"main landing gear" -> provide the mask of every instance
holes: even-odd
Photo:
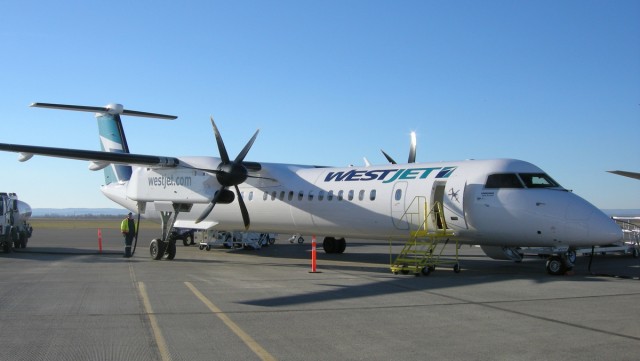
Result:
[[[150,244],[149,249],[151,258],[155,260],[167,259],[168,260],[174,260],[176,253],[176,238],[172,236],[171,231],[180,212],[183,211],[188,211],[191,205],[187,204],[179,204],[175,203],[164,205],[160,211],[159,208],[158,202],[156,202],[156,209],[159,210],[161,217],[162,237],[153,239]]]
[[[336,253],[340,254],[344,252],[346,248],[346,239],[342,238],[337,239],[333,237],[325,237],[323,241],[323,248],[327,254]]]

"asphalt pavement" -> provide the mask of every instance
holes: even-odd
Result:
[[[640,260],[628,255],[596,255],[589,270],[589,257],[579,256],[572,275],[548,276],[542,259],[529,257],[520,263],[490,260],[476,247],[463,246],[460,250],[461,273],[455,273],[448,266],[438,268],[428,276],[394,275],[389,270],[390,255],[399,252],[400,244],[349,239],[345,254],[326,254],[318,246],[317,273],[311,272],[311,238],[307,235],[303,244],[289,244],[287,235],[281,235],[274,245],[257,250],[213,248],[210,252],[179,243],[175,260],[151,261],[148,246],[154,232],[142,229],[135,256],[123,259],[122,239],[116,230],[102,230],[102,253],[98,245],[97,229],[38,229],[25,249],[0,256],[0,360],[416,360],[420,359],[473,360],[575,360],[596,359],[637,360],[640,353],[640,323],[635,318],[640,312]]]

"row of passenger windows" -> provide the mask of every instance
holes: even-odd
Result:
[[[299,202],[306,198],[309,201],[316,199],[320,201],[326,200],[331,201],[335,199],[339,201],[346,200],[351,201],[357,198],[359,201],[363,201],[367,195],[365,190],[361,190],[357,193],[353,190],[346,191],[340,190],[336,192],[332,190],[326,192],[321,190],[316,194],[313,190],[306,192],[300,190],[297,194],[293,191],[281,191],[263,192],[263,199],[265,201],[269,199],[274,200],[278,199],[282,201],[286,200],[291,201],[296,197]],[[368,195],[368,199],[373,202],[376,198],[376,190],[371,190]],[[248,201],[253,200],[254,192],[250,191],[247,196]],[[245,192],[241,192],[241,196],[245,198]]]

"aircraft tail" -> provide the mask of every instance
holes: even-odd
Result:
[[[106,152],[125,153],[129,153],[129,150],[122,124],[119,114],[97,113],[96,117],[98,125],[101,150]],[[104,170],[105,184],[128,181],[131,177],[132,171],[132,167],[128,165],[120,165],[112,164],[105,166]],[[97,165],[99,168],[101,165]]]
[[[105,152],[125,153],[129,153],[129,149],[123,127],[120,115],[124,115],[164,119],[176,119],[176,116],[128,110],[125,110],[121,104],[110,104],[105,107],[101,107],[70,105],[42,103],[32,103],[31,107],[49,108],[78,111],[95,112],[98,125],[101,150]],[[104,169],[105,184],[128,181],[131,177],[132,171],[132,167],[128,165],[92,162],[89,168],[92,170],[97,170]]]

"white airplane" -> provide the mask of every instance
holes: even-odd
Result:
[[[416,199],[425,199],[429,205],[441,202],[447,226],[461,243],[479,245],[492,258],[516,259],[519,247],[549,247],[554,251],[547,263],[547,272],[554,274],[564,273],[571,265],[567,258],[567,249],[612,243],[623,238],[620,227],[596,207],[561,186],[537,166],[523,161],[511,159],[472,160],[416,164],[410,155],[410,163],[362,167],[337,167],[249,162],[244,160],[257,136],[258,130],[234,160],[230,158],[215,123],[210,119],[221,158],[202,156],[179,157],[133,154],[129,152],[120,117],[126,115],[176,119],[172,116],[124,110],[120,104],[97,107],[39,103],[32,103],[37,107],[94,112],[98,122],[102,151],[81,150],[0,143],[0,150],[19,153],[19,160],[24,161],[35,155],[50,156],[90,161],[90,170],[105,170],[105,184],[100,189],[106,197],[132,211],[141,213],[147,218],[159,217],[162,222],[162,237],[151,241],[150,250],[153,259],[174,258],[176,251],[175,243],[167,237],[172,227],[230,230],[252,229],[262,232],[324,235],[323,246],[326,253],[343,253],[346,247],[345,237],[385,240],[408,240],[410,229],[416,229],[424,220],[415,220],[405,216],[406,211]],[[437,216],[427,219],[429,229],[438,229]]]

